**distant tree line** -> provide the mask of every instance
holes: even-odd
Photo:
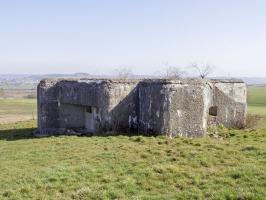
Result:
[[[209,64],[205,64],[193,63],[187,67],[187,71],[182,68],[177,66],[171,65],[168,64],[168,61],[165,65],[164,69],[162,70],[160,74],[161,74],[160,77],[172,79],[176,79],[188,76],[192,74],[192,77],[198,77],[203,79],[207,77],[214,72],[214,66]],[[133,78],[134,76],[134,74],[131,68],[127,67],[122,67],[115,69],[115,71],[114,72],[116,77],[120,79],[126,79]]]

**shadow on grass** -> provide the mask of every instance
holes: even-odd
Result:
[[[21,124],[18,123],[11,126],[9,124],[8,127],[0,127],[4,129],[0,130],[0,140],[11,141],[30,139],[40,138],[51,137],[70,136],[89,137],[99,137],[120,136],[126,136],[130,137],[137,136],[148,137],[152,137],[165,136],[163,135],[153,134],[145,133],[147,134],[132,132],[111,132],[96,134],[89,134],[76,132],[76,134],[66,133],[49,135],[39,136],[34,135],[34,131],[36,130],[36,126],[31,126],[34,128],[24,127],[17,126]],[[247,124],[246,128],[249,129],[251,128],[254,129],[261,127],[261,124],[266,123],[266,116],[256,115],[248,115],[247,120]]]
[[[33,132],[33,131],[37,129],[34,128],[23,128],[19,129],[12,129],[0,130],[0,140],[13,141],[26,139],[30,139],[35,138]]]
[[[117,133],[112,133],[94,134],[69,134],[66,133],[49,135],[39,136],[34,135],[34,130],[35,132],[36,128],[13,128],[15,129],[10,129],[0,130],[0,140],[12,141],[30,139],[38,139],[50,137],[70,136],[87,137],[100,137],[119,136],[126,136],[131,137],[136,136],[151,137],[162,136],[160,135],[150,135],[146,134],[130,133],[125,133],[121,132]]]

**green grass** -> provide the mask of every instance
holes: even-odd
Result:
[[[247,130],[229,130],[221,128],[213,131],[213,136],[192,139],[184,138],[169,139],[165,137],[144,137],[140,136],[130,137],[125,136],[109,137],[85,137],[67,136],[43,138],[39,139],[32,137],[31,132],[35,126],[35,121],[13,124],[0,126],[0,199],[265,199],[266,195],[266,122],[257,129]]]
[[[7,98],[9,99],[0,99],[0,123],[12,122],[16,121],[27,120],[34,118],[36,119],[36,109],[37,111],[36,99],[25,99],[21,98],[17,99]]]
[[[26,99],[20,98],[22,99],[15,99],[10,98],[6,99],[0,99],[0,115],[11,114],[31,115],[33,111],[34,112],[36,113],[36,99]]]
[[[251,115],[252,114],[266,115],[266,86],[251,86],[249,87],[248,88],[248,111]]]
[[[248,108],[248,112],[249,114],[260,115],[266,115],[266,105],[265,107],[261,106],[257,106],[249,105]]]
[[[250,105],[265,106],[266,106],[266,86],[251,86],[249,87],[248,88],[248,101]]]

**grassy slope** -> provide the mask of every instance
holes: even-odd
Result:
[[[111,137],[82,137],[68,136],[44,138],[40,139],[31,138],[30,132],[35,125],[33,121],[16,124],[1,126],[0,137],[0,199],[170,199],[178,198],[193,199],[263,199],[266,195],[266,148],[265,144],[266,134],[266,128],[265,124],[258,130],[245,131],[241,130],[218,130],[221,136],[219,139],[207,136],[202,138],[190,139],[184,138],[168,139],[164,137],[129,137],[125,136]]]

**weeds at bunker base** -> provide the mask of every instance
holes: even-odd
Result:
[[[245,83],[240,80],[186,79],[177,80],[163,79],[130,80],[108,79],[48,79],[42,80],[38,86],[38,135],[65,134],[73,134],[80,132],[95,134],[103,134],[125,133],[129,135],[139,134],[150,135],[157,135],[163,133],[170,137],[174,137],[178,135],[187,136],[200,136],[205,134],[208,127],[220,124],[229,128],[233,127],[237,128],[241,128],[245,126],[247,107],[247,89]]]

